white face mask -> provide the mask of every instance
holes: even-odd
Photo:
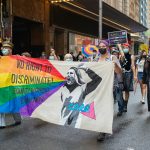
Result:
[[[93,57],[96,57],[97,53],[94,52],[93,55]]]
[[[49,60],[55,60],[54,56],[49,56]]]
[[[69,58],[64,61],[72,61],[72,59],[69,59]]]
[[[9,54],[9,50],[5,48],[2,49],[2,53],[5,57],[6,56]]]
[[[122,50],[124,51],[123,52],[126,54],[130,51],[128,50],[130,49],[126,48]]]

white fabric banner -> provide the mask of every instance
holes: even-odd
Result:
[[[113,103],[114,105],[113,96],[113,90],[114,68],[114,64],[111,62],[70,62],[52,61],[50,62],[66,79],[64,85],[59,88],[56,92],[49,97],[33,112],[31,117],[38,118],[52,123],[61,125],[70,126],[77,128],[95,131],[97,132],[112,133],[113,113]]]

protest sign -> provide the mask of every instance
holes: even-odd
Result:
[[[108,32],[108,37],[109,43],[110,45],[114,45],[119,44],[128,43],[127,34],[127,32],[125,31],[116,31],[114,32]]]
[[[11,113],[20,112],[22,116],[38,118],[49,122],[61,125],[77,128],[95,131],[99,132],[112,133],[113,111],[113,81],[114,67],[113,63],[109,62],[71,62],[51,61],[39,59],[23,57],[19,56],[6,56],[0,58],[0,92],[1,96],[0,103],[0,113]]]

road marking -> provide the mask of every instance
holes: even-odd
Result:
[[[134,148],[127,148],[127,150],[134,150]]]

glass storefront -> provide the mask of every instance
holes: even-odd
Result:
[[[75,56],[76,55],[80,52],[78,51],[81,51],[82,46],[84,46],[90,44],[97,45],[98,41],[98,39],[91,37],[81,35],[73,33],[69,33],[69,52],[73,52]]]

